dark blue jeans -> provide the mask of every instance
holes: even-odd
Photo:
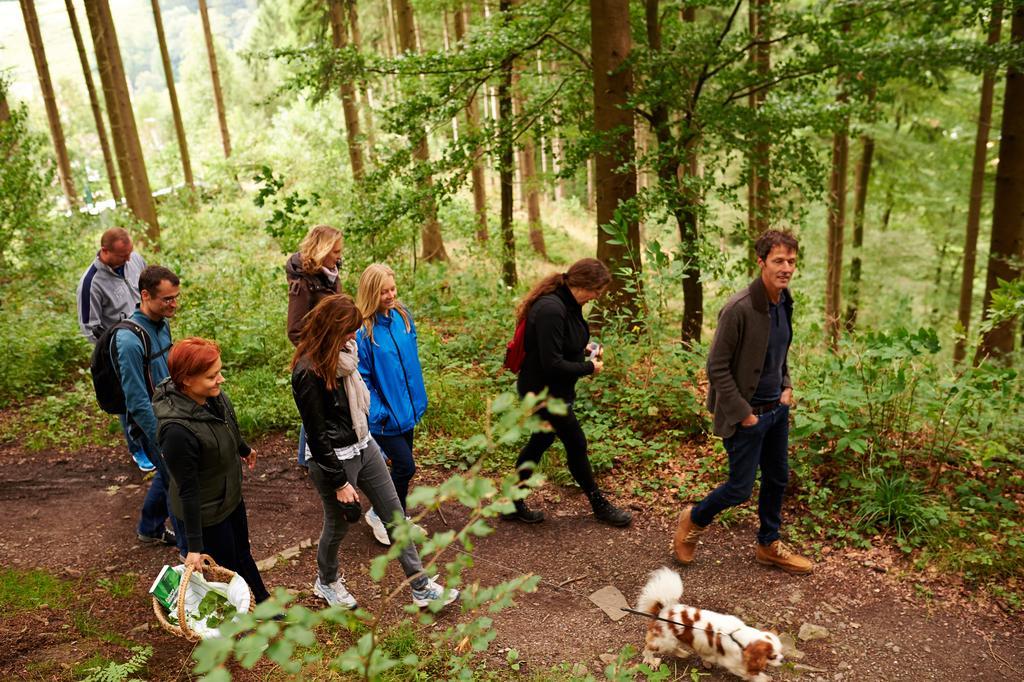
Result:
[[[708,526],[717,514],[725,509],[741,504],[750,498],[758,469],[762,472],[758,506],[760,525],[757,536],[758,544],[769,545],[779,538],[783,497],[788,480],[788,452],[789,406],[780,405],[769,412],[760,416],[756,425],[749,427],[738,426],[735,433],[723,441],[729,460],[729,479],[713,491],[692,510],[691,519],[700,526]]]
[[[170,519],[172,527],[177,537],[178,549],[182,555],[187,554],[187,542],[183,523],[171,514],[167,494],[167,483],[169,475],[162,457],[149,443],[145,436],[136,435],[137,440],[142,446],[148,457],[157,469],[155,473],[143,503],[137,533],[155,538],[163,532],[165,520]]]
[[[405,511],[409,484],[416,470],[412,449],[414,430],[412,429],[404,433],[392,436],[379,435],[373,434],[373,439],[377,443],[385,458],[391,462],[391,477],[401,505]]]

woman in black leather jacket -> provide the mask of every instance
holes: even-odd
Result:
[[[347,590],[339,573],[338,549],[350,523],[358,520],[359,498],[356,486],[366,495],[377,514],[390,528],[396,518],[404,519],[404,513],[383,456],[368,430],[369,393],[358,371],[358,356],[354,337],[363,320],[350,296],[342,294],[325,297],[306,317],[292,363],[292,393],[306,430],[308,447],[313,459],[307,461],[309,475],[321,498],[324,514],[317,556],[318,573],[313,591],[330,605],[356,606],[356,600]],[[412,588],[414,604],[421,607],[440,599],[447,605],[458,597],[458,590],[447,589],[426,575],[414,543],[409,543],[398,557]]]

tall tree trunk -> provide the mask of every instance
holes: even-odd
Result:
[[[7,122],[10,118],[10,110],[9,105],[6,99],[6,92],[0,88],[0,124]]]
[[[231,144],[218,68],[206,0],[198,0],[198,4],[202,21],[205,41],[209,61],[214,98],[221,133],[223,150],[225,158],[231,157]]]
[[[1007,71],[993,209],[993,221],[984,302],[984,315],[987,319],[991,314],[993,292],[999,287],[1000,280],[1008,282],[1018,279],[1022,273],[1019,261],[1024,257],[1024,135],[1024,71],[1011,65]],[[977,353],[976,362],[986,357],[1009,359],[1015,343],[1014,330],[1016,319],[1007,319],[995,325],[983,335]],[[1011,26],[1011,43],[1018,48],[1024,45],[1024,4],[1018,4],[1014,10]]]
[[[180,154],[185,184],[190,188],[194,187],[194,182],[189,153],[182,117],[177,97],[174,77],[164,31],[159,4],[159,0],[151,0],[156,30],[171,107]],[[65,0],[70,4],[71,0]]]
[[[866,204],[875,140],[869,134],[863,134],[860,139],[861,143],[861,156],[857,164],[855,172],[855,193],[854,202],[852,256],[850,279],[850,297],[845,316],[845,325],[847,330],[852,332],[856,325],[859,303],[860,286],[862,273],[862,253]]]
[[[354,179],[358,183],[364,181],[365,171],[360,136],[360,128],[355,89],[352,81],[346,78],[339,84],[339,91],[345,123],[350,163]],[[345,20],[345,12],[341,0],[330,0],[329,15],[334,49],[341,50],[346,49],[348,41]]]
[[[375,127],[373,115],[373,97],[371,88],[365,79],[359,82],[359,88],[361,96],[361,106],[365,121],[365,132],[370,159],[375,159],[375,150],[376,146]],[[345,0],[351,37],[351,43],[356,51],[362,51],[362,37],[358,15],[358,11],[355,0]]]
[[[750,160],[750,177],[748,187],[748,229],[751,247],[758,236],[768,229],[771,206],[770,171],[770,149],[767,137],[767,132],[758,120],[756,131],[753,135],[753,147]],[[749,31],[754,43],[750,49],[750,59],[761,82],[767,81],[770,70],[770,46],[767,41],[770,40],[770,0],[756,0],[749,3]],[[757,110],[761,108],[768,90],[762,89],[752,93],[748,97],[750,108]]]
[[[85,0],[85,7],[93,40],[107,104],[108,114],[111,118],[111,131],[117,153],[127,200],[131,210],[139,219],[147,223],[147,239],[154,249],[159,246],[160,230],[155,205],[133,112],[124,68],[120,53],[116,32],[108,0]]]
[[[973,294],[977,255],[977,243],[980,230],[981,209],[983,200],[987,148],[992,115],[995,74],[993,69],[986,69],[983,75],[978,119],[975,142],[965,238],[963,263],[958,310],[958,318],[962,334],[957,338],[954,349],[954,360],[958,365],[965,359],[967,338],[970,328],[972,314]],[[992,6],[987,42],[988,46],[997,45],[1000,39],[1004,4],[998,0]]]
[[[486,193],[483,158],[481,149],[477,147],[474,152],[471,173],[471,179],[477,228],[476,235],[478,241],[483,242],[488,240]],[[467,133],[472,137],[479,133],[480,119],[479,108],[475,94],[466,103]],[[455,28],[456,40],[461,42],[465,37],[467,31],[469,10],[465,3],[461,3],[455,12]]]
[[[636,174],[632,164],[635,154],[633,114],[628,102],[633,86],[632,70],[628,61],[632,46],[628,0],[590,0],[592,54],[594,81],[594,129],[601,138],[601,146],[596,154],[595,183],[597,198],[597,257],[608,265],[613,274],[608,307],[611,311],[627,312],[635,318],[639,313],[639,277],[630,283],[622,278],[621,271],[627,268],[637,275],[641,272],[639,226],[636,220],[618,212],[620,204],[631,201],[636,195]],[[617,223],[624,229],[618,239],[604,231],[603,227]]]
[[[117,177],[114,161],[106,131],[106,127],[92,75],[80,27],[72,0],[65,0],[69,20],[83,72],[98,137],[111,190],[111,196],[118,205],[123,198]]]
[[[692,188],[698,174],[697,134],[686,129],[679,132],[689,138],[685,144],[686,158],[682,160],[675,151],[677,145],[667,106],[660,102],[651,107],[651,125],[658,145],[655,172],[659,188],[670,200],[669,210],[676,220],[680,239],[680,250],[683,260],[682,284],[684,307],[680,330],[680,341],[687,345],[699,343],[703,318],[703,296],[699,255],[699,194]],[[645,18],[648,43],[652,52],[657,53],[662,51],[661,13],[659,7],[660,0],[645,0]],[[693,22],[695,18],[694,7],[683,7],[683,21]]]
[[[78,201],[58,108],[50,76],[37,16],[33,0],[19,0],[40,86],[57,163],[57,172],[61,187],[69,206],[75,206]]]
[[[110,131],[124,196],[130,210],[134,213],[137,209],[138,201],[132,177],[132,167],[129,159],[126,126],[123,120],[123,113],[118,96],[118,91],[114,83],[113,72],[105,39],[106,35],[102,28],[102,19],[99,14],[98,0],[91,0],[85,3],[85,8],[97,62],[97,69],[103,91],[107,114],[110,121]]]
[[[548,260],[541,218],[540,197],[540,184],[537,176],[535,156],[536,152],[532,138],[528,134],[525,138],[522,154],[522,176],[526,198],[529,241],[534,251],[544,259]]]
[[[834,134],[833,138],[827,212],[827,251],[825,302],[825,326],[828,342],[833,351],[837,349],[841,331],[841,299],[843,254],[845,234],[846,202],[849,144],[848,133],[849,121],[845,116],[839,128]],[[838,79],[839,93],[836,100],[840,107],[844,106],[848,99],[844,84],[845,78],[841,73]],[[841,25],[844,33],[850,31],[850,24],[848,20]]]
[[[421,188],[424,203],[423,210],[425,217],[421,230],[422,252],[421,257],[426,261],[448,260],[437,215],[436,203],[432,193],[432,176],[425,172],[421,177]],[[412,6],[408,0],[393,0],[394,10],[398,27],[398,37],[402,53],[416,53],[415,23]],[[413,157],[418,163],[428,165],[430,156],[426,129],[422,136],[414,143]]]
[[[512,127],[513,123],[512,97],[513,67],[513,57],[507,56],[501,64],[501,78],[498,85],[499,125],[499,154],[500,206],[500,229],[502,237],[503,254],[502,259],[503,279],[506,286],[513,287],[517,282],[517,275],[515,255],[515,237],[513,227],[514,189],[514,159]],[[503,23],[508,26],[511,0],[500,0],[499,8],[503,16]]]

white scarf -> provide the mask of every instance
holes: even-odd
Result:
[[[355,340],[351,340],[339,353],[339,360],[337,368],[337,375],[342,381],[350,409],[352,426],[360,443],[368,436],[368,416],[370,400],[370,394],[358,370],[358,352]]]

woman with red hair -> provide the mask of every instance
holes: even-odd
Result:
[[[172,510],[185,526],[188,552],[184,564],[202,570],[201,554],[206,553],[222,566],[236,572],[246,580],[258,603],[269,597],[251,553],[245,505],[242,496],[242,459],[252,471],[256,462],[256,452],[242,439],[233,406],[221,387],[224,380],[219,346],[213,341],[193,336],[174,345],[167,359],[170,376],[157,386],[153,399],[153,408],[158,421],[157,440],[170,474],[168,497]]]

